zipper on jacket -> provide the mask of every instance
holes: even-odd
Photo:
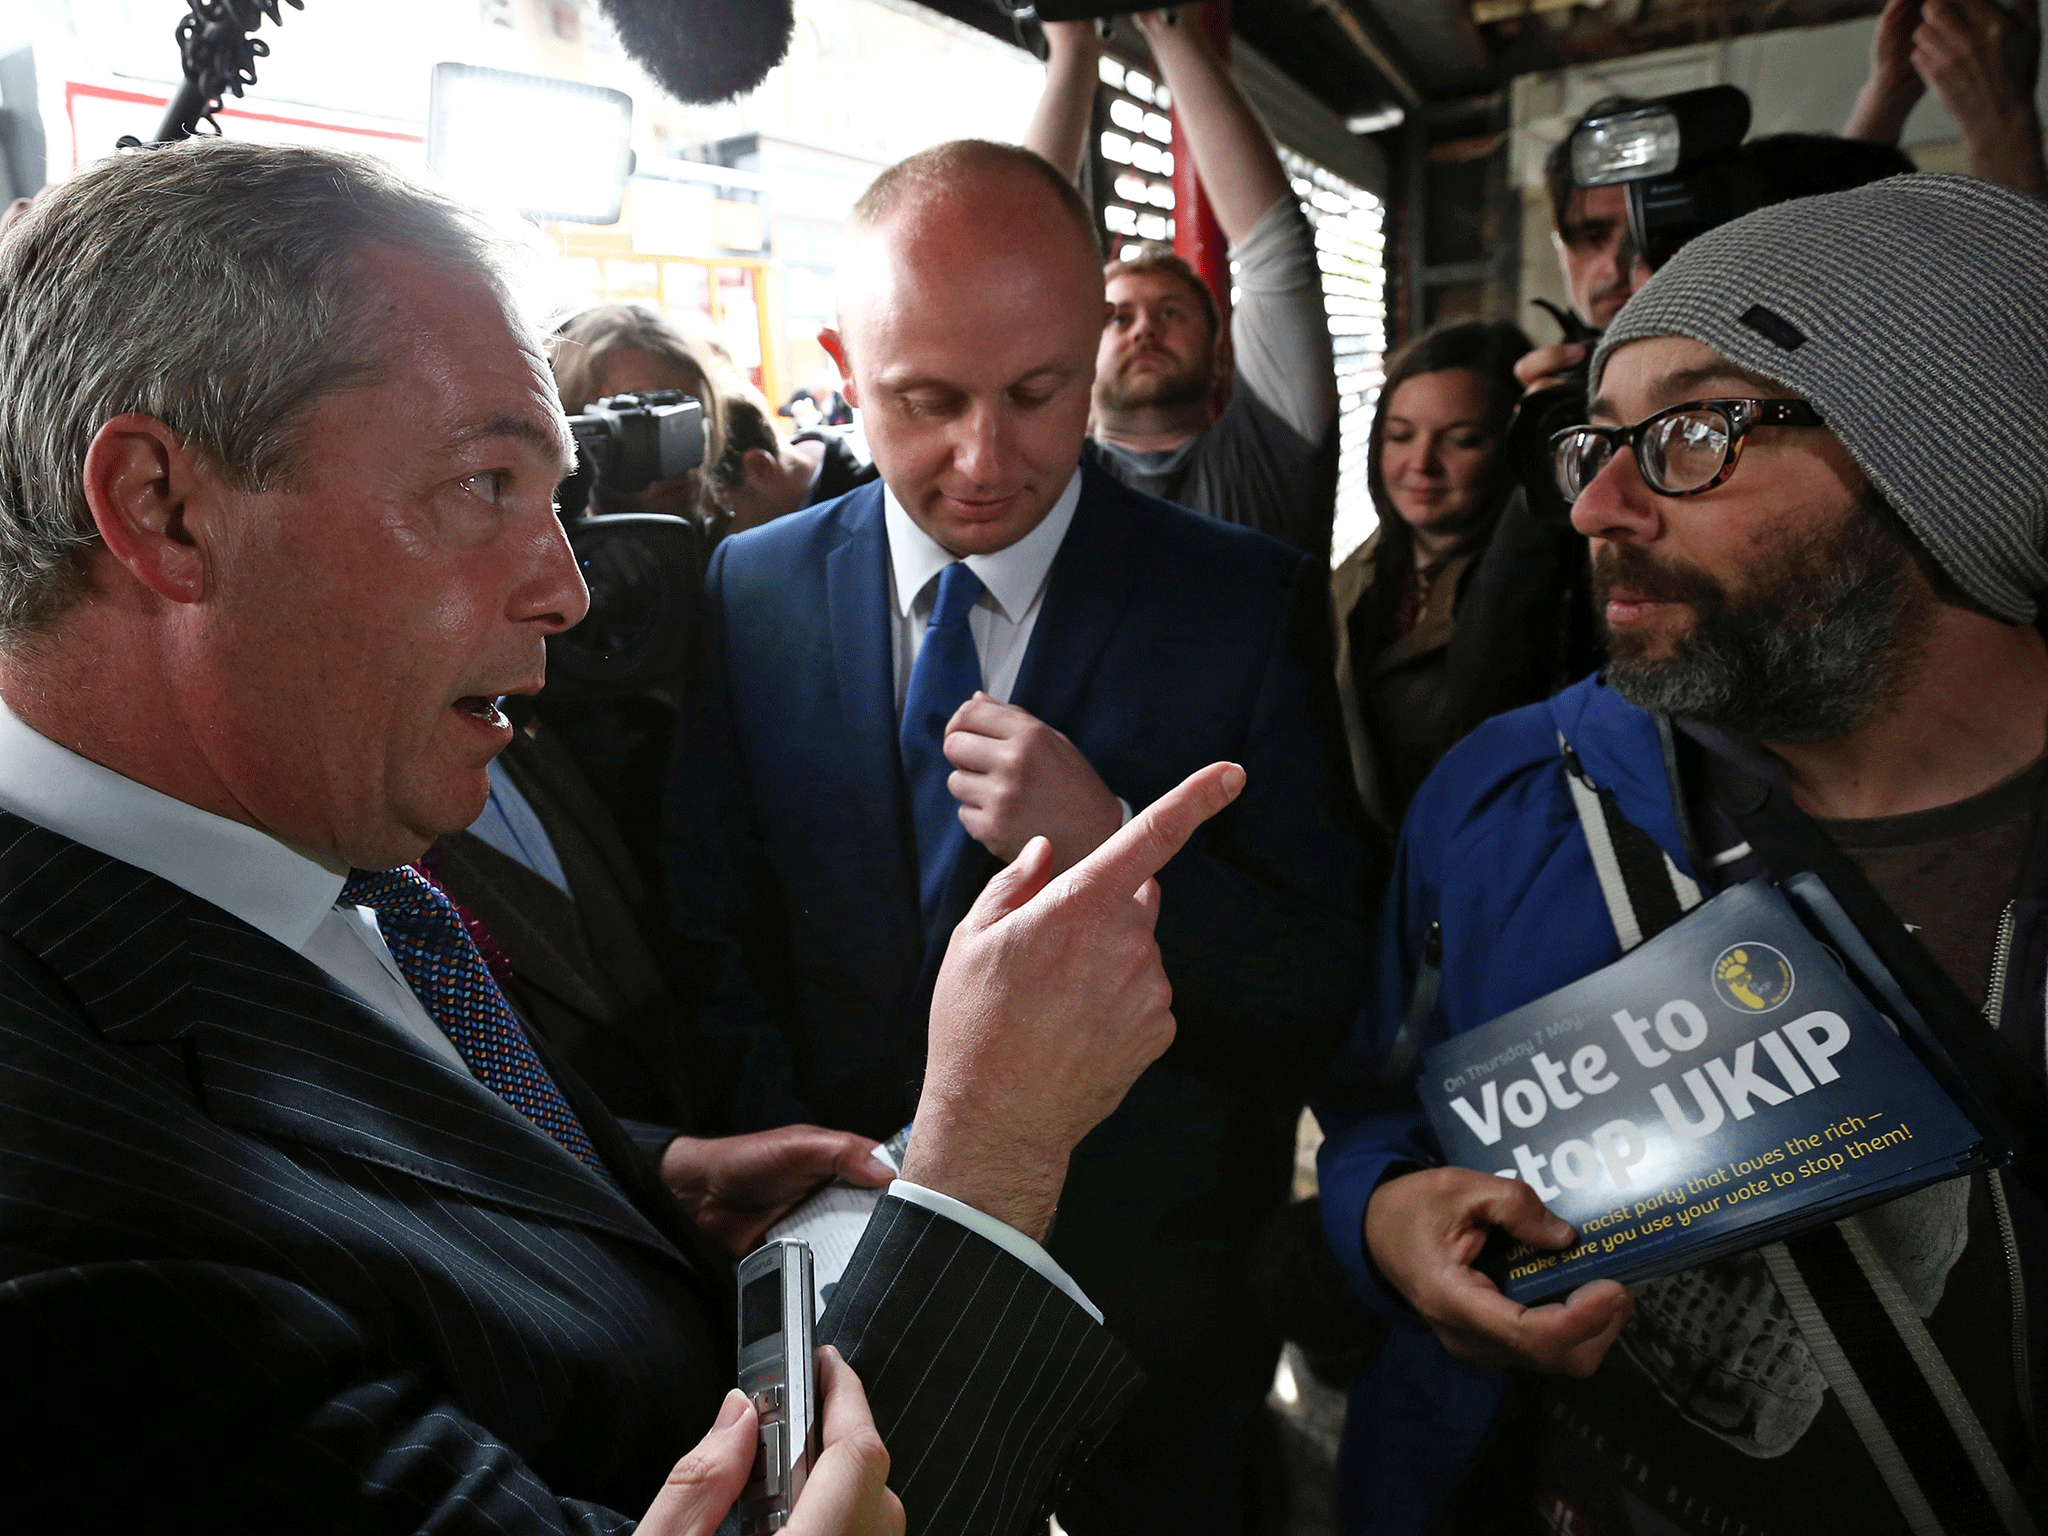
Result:
[[[2004,1262],[2011,1305],[2011,1346],[2014,1381],[2023,1424],[2030,1442],[2035,1438],[2035,1417],[2029,1356],[2028,1311],[2024,1277],[2012,1215],[2001,1170],[1987,1170],[1987,1182]],[[2008,902],[2001,915],[1993,954],[1990,981],[1982,1010],[1993,1031],[2000,1027],[2016,926],[2016,902]]]
[[[1983,1006],[1984,1015],[1994,1031],[2000,1027],[2007,977],[2016,926],[2016,901],[2009,901],[2002,910],[1992,960],[1989,986]]]
[[[2006,1267],[2009,1291],[2012,1301],[2012,1349],[2014,1378],[2022,1422],[2030,1445],[2036,1438],[2035,1418],[2030,1369],[2027,1302],[2015,1228],[2001,1169],[1987,1170],[1990,1195]]]

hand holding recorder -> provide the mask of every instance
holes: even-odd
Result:
[[[789,1536],[902,1536],[906,1521],[900,1501],[886,1486],[890,1458],[877,1432],[859,1378],[831,1346],[816,1351],[822,1415],[821,1448],[784,1532]],[[693,1450],[678,1461],[637,1529],[641,1536],[711,1536],[739,1496],[755,1463],[759,1438],[756,1415],[745,1394],[737,1389],[728,1394],[713,1428]]]

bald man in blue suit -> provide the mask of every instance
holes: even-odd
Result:
[[[1158,938],[1174,993],[1177,1044],[1075,1154],[1050,1246],[1151,1375],[1148,1393],[1058,1507],[1069,1531],[1237,1532],[1253,1518],[1259,1413],[1278,1344],[1252,1317],[1245,1263],[1255,1227],[1285,1199],[1304,1090],[1362,994],[1368,869],[1330,680],[1327,572],[1276,541],[1134,492],[1080,462],[1104,298],[1088,212],[1061,176],[1025,150],[968,141],[928,151],[883,174],[857,210],[841,283],[841,329],[825,334],[862,416],[882,481],[723,544],[708,573],[710,740],[680,754],[671,857],[685,927],[734,935],[752,986],[749,1003],[721,1000],[705,1020],[744,1056],[740,1129],[805,1118],[886,1136],[916,1102],[928,999],[947,935],[991,874],[1039,834],[1067,868],[1195,766],[1224,757],[1247,769],[1246,791],[1161,872]]]

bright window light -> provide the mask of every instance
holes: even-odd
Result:
[[[1102,211],[1104,226],[1115,233],[1128,235],[1136,233],[1138,219],[1135,211],[1130,208],[1114,204],[1107,204]]]
[[[1139,105],[1127,99],[1117,98],[1110,102],[1108,112],[1110,119],[1117,127],[1134,134],[1144,132],[1147,115]]]
[[[1171,210],[1175,205],[1175,195],[1170,185],[1163,183],[1155,183],[1150,186],[1147,192],[1147,199],[1153,206]]]
[[[1154,84],[1150,78],[1135,71],[1128,71],[1125,77],[1123,88],[1130,94],[1142,101],[1150,103],[1154,96]]]
[[[1172,125],[1169,119],[1159,113],[1147,113],[1143,115],[1142,130],[1146,136],[1163,144],[1172,142]],[[1111,116],[1115,118],[1114,105]]]
[[[632,100],[627,94],[601,86],[454,63],[438,63],[432,76],[428,144],[428,164],[460,194],[486,207],[512,208],[529,217],[598,224],[617,223],[631,167]]]
[[[1162,241],[1170,238],[1170,227],[1168,221],[1157,215],[1142,215],[1137,218],[1136,231],[1140,238],[1150,241]]]
[[[1099,79],[1113,89],[1122,89],[1125,77],[1124,67],[1114,59],[1104,56],[1098,60]]]
[[[1104,158],[1119,164],[1133,164],[1136,148],[1149,146],[1134,146],[1132,140],[1116,132],[1104,131],[1101,137],[1101,151]]]
[[[1115,195],[1127,202],[1136,203],[1149,201],[1149,184],[1141,177],[1129,174],[1116,176],[1114,183]]]
[[[1139,169],[1158,174],[1171,174],[1161,166],[1166,157],[1165,153],[1152,144],[1143,140],[1133,143],[1131,147],[1130,162]]]

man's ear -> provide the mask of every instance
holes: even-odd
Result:
[[[749,485],[754,485],[763,480],[777,476],[781,470],[780,462],[775,456],[759,447],[744,451],[741,462],[743,476]]]
[[[819,344],[832,360],[841,375],[841,392],[849,404],[857,408],[860,404],[848,353],[842,336],[837,330],[829,327],[820,330],[816,336]]]
[[[84,462],[83,491],[106,550],[143,586],[166,601],[195,603],[205,596],[208,552],[194,528],[194,503],[213,492],[216,483],[181,437],[160,420],[137,413],[110,418],[96,433]]]

